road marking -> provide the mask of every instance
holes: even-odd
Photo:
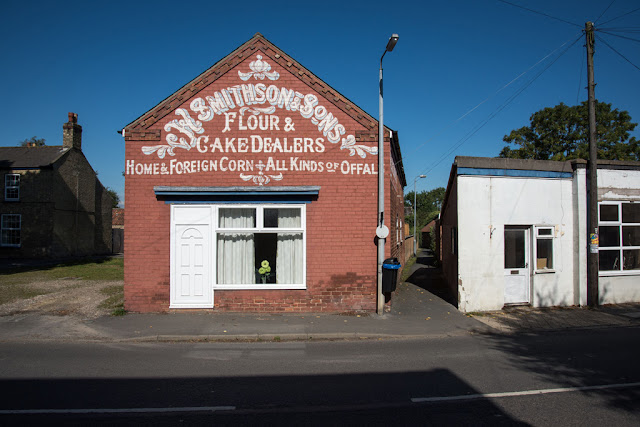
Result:
[[[131,413],[160,413],[183,412],[203,412],[230,411],[235,410],[236,406],[213,406],[211,407],[178,407],[156,408],[92,408],[70,409],[35,409],[13,410],[0,410],[0,415],[28,415],[51,414],[99,414],[103,413],[116,414],[120,413],[124,414]]]
[[[237,410],[235,406],[202,406],[198,407],[175,407],[153,408],[84,408],[62,409],[18,409],[0,410],[0,415],[31,415],[54,414],[120,414],[143,413],[200,412],[231,411]],[[613,384],[591,386],[571,387],[548,389],[529,390],[512,392],[505,392],[448,396],[417,398],[411,398],[411,402],[416,403],[426,403],[459,401],[479,399],[498,398],[535,395],[584,391],[640,387],[640,382],[633,383]]]
[[[474,394],[454,396],[429,397],[423,398],[410,398],[413,403],[437,402],[458,401],[479,399],[512,397],[519,396],[538,395],[556,393],[562,393],[582,391],[611,389],[636,387],[640,386],[640,382],[633,383],[614,384],[591,386],[572,387],[548,389],[531,390],[511,392],[504,392],[480,394]]]

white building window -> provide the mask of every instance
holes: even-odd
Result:
[[[5,174],[5,201],[19,201],[20,191],[20,174]]]
[[[216,289],[235,289],[265,287],[277,289],[305,288],[305,259],[306,255],[305,232],[305,205],[257,205],[235,206],[217,206],[216,239],[215,247],[216,255]]]
[[[640,203],[624,202],[601,202],[599,206],[599,270],[603,272],[631,272],[640,273]]]
[[[17,214],[3,214],[1,217],[0,242],[0,246],[13,247],[20,247],[21,243],[21,215]]]
[[[550,272],[554,270],[554,227],[539,226],[534,228],[535,232],[535,259],[536,263],[535,266],[536,272]]]

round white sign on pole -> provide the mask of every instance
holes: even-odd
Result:
[[[383,239],[388,237],[389,233],[389,228],[385,225],[383,225],[376,228],[376,233],[377,237]]]

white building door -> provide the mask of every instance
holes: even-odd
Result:
[[[504,236],[504,273],[505,279],[504,304],[525,304],[530,302],[530,296],[529,243],[529,228],[521,227],[505,227]]]
[[[200,206],[172,206],[171,266],[171,293],[170,308],[213,308],[213,288],[210,279],[211,263],[210,259],[211,235],[211,208]]]

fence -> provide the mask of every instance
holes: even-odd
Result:
[[[406,238],[405,236],[404,247],[404,258],[405,260],[409,260],[413,255],[414,242],[415,238],[414,236],[407,236]]]

